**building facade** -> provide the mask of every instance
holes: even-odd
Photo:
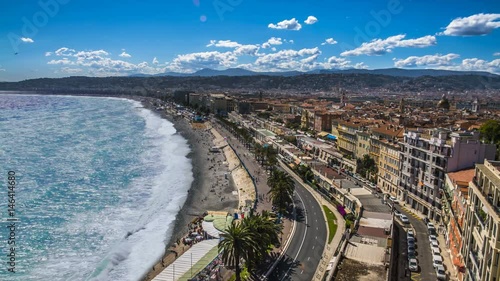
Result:
[[[409,131],[404,134],[404,138],[401,142],[399,186],[400,190],[403,194],[403,199],[410,207],[439,222],[443,215],[441,211],[445,177],[446,172],[452,172],[472,167],[476,164],[483,163],[484,159],[495,159],[495,145],[480,143],[478,132],[452,132],[442,129],[433,129],[426,132],[418,131]]]
[[[473,179],[469,185],[469,202],[466,215],[464,227],[463,248],[462,246],[461,253],[464,258],[466,269],[465,280],[478,281],[495,281],[500,280],[500,266],[499,268],[500,251],[500,161],[485,161],[485,164],[476,164],[475,174]]]

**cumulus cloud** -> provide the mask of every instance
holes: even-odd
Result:
[[[34,40],[30,38],[26,37],[21,37],[21,41],[25,43],[34,43]]]
[[[207,45],[205,46],[210,47],[214,46],[216,47],[235,48],[240,46],[242,45],[238,43],[230,40],[210,40],[210,43]]]
[[[173,60],[169,67],[172,70],[177,71],[188,72],[192,72],[204,68],[213,68],[217,69],[223,67],[227,68],[235,65],[237,61],[237,56],[232,52],[223,52],[213,51],[211,52],[202,52],[179,55]]]
[[[266,49],[271,47],[271,45],[282,45],[283,43],[282,38],[271,37],[268,41],[267,41],[262,44],[262,48]]]
[[[122,57],[129,58],[132,56],[124,51],[118,56]]]
[[[104,50],[76,51],[76,50],[63,47],[52,53],[63,58],[57,59],[52,59],[46,63],[50,65],[57,65],[62,66],[58,73],[87,73],[90,75],[99,76],[122,75],[136,73],[153,74],[165,72],[166,66],[164,65],[159,65],[149,66],[147,62],[143,62],[136,64],[131,63],[120,60],[111,59],[108,52]]]
[[[327,44],[331,45],[339,43],[332,38],[329,38],[324,41],[326,42],[321,43],[321,45],[325,45]]]
[[[445,29],[441,34],[452,36],[470,36],[485,35],[491,33],[495,29],[500,27],[500,14],[486,14],[480,13],[468,17],[458,18],[454,19]]]
[[[45,56],[51,56],[52,54],[52,52],[47,52],[46,51]]]
[[[492,55],[495,56],[500,56],[500,52],[496,52]]]
[[[311,25],[319,21],[318,20],[316,17],[312,16],[308,16],[308,18],[303,22],[309,25]]]
[[[158,65],[159,63],[159,62],[155,56],[152,62],[154,65]]]
[[[268,26],[268,28],[275,29],[292,30],[296,30],[297,31],[301,29],[302,27],[302,25],[294,18],[293,18],[289,20],[284,20],[276,24],[270,23]]]
[[[345,51],[341,53],[341,56],[351,56],[370,55],[368,56],[377,55],[383,55],[392,52],[393,48],[404,47],[410,47],[421,48],[436,45],[436,40],[435,36],[429,35],[422,37],[414,39],[410,39],[404,40],[406,36],[405,34],[401,34],[382,39],[375,39],[369,42],[365,42],[359,47],[352,50]]]
[[[437,54],[435,55],[428,55],[419,57],[415,56],[411,56],[405,59],[399,60],[395,60],[394,65],[397,67],[430,67],[439,69],[443,69],[461,71],[483,71],[500,74],[500,59],[489,61],[477,58],[466,58],[461,61],[455,62],[460,56],[457,54],[451,53],[444,55]]]
[[[411,56],[405,59],[395,60],[394,65],[397,67],[407,67],[430,66],[434,67],[443,66],[448,66],[452,65],[454,60],[460,57],[458,54],[450,53],[445,55],[437,54],[433,55],[417,56]]]

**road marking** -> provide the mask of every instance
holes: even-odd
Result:
[[[304,271],[303,269],[300,274],[303,274],[303,270]]]
[[[307,260],[308,260],[309,262],[310,258],[309,256]]]
[[[312,248],[313,249],[316,247],[313,245]]]
[[[292,264],[296,261],[299,254],[303,246],[307,233],[308,228],[306,226],[304,233],[304,235],[298,250],[293,260]],[[305,205],[303,200],[299,193],[297,192],[294,193],[299,197],[299,198],[302,203],[303,208],[305,209]],[[292,267],[291,265],[281,280],[282,281],[285,279]],[[307,226],[308,222],[308,218],[306,213],[305,218],[305,223]]]

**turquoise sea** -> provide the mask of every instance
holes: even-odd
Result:
[[[22,95],[0,93],[0,210],[2,221],[0,231],[0,280],[26,281],[37,280],[139,280],[163,254],[166,243],[170,237],[176,215],[185,201],[193,178],[190,158],[186,158],[190,151],[187,141],[177,134],[172,124],[146,109],[138,102],[122,99],[89,97]],[[16,172],[15,207],[17,220],[15,233],[16,249],[16,273],[7,272],[10,247],[7,243],[10,232],[6,221],[8,214],[7,173],[11,170]]]

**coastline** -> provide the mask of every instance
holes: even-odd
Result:
[[[191,160],[193,176],[194,179],[188,192],[187,198],[184,204],[176,216],[175,224],[171,230],[169,239],[165,246],[165,253],[163,257],[155,263],[151,270],[145,273],[143,280],[151,280],[168,265],[168,261],[175,257],[173,245],[187,234],[188,230],[187,226],[192,220],[201,215],[208,210],[213,211],[225,211],[232,212],[239,208],[239,196],[231,194],[236,189],[233,177],[228,177],[228,180],[223,180],[220,176],[224,177],[225,173],[230,174],[229,163],[226,162],[224,153],[210,153],[209,150],[214,144],[214,137],[209,129],[196,129],[192,128],[190,123],[184,118],[175,118],[164,111],[158,111],[151,103],[156,98],[142,97],[133,97],[127,96],[126,98],[141,102],[143,107],[156,113],[160,116],[173,124],[177,134],[179,134],[188,141],[191,151],[187,156]]]

